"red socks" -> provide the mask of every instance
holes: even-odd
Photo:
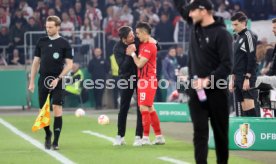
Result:
[[[150,118],[151,124],[153,128],[155,135],[155,136],[160,135],[161,135],[161,133],[160,122],[157,114],[156,111],[152,111],[154,112],[150,112]]]
[[[161,135],[161,133],[160,122],[157,114],[156,111],[151,112],[147,111],[143,111],[141,112],[142,116],[143,132],[143,136],[149,136],[150,129],[150,125],[152,126],[155,134],[155,136],[160,135]]]
[[[150,128],[150,123],[151,119],[150,121],[150,115],[149,111],[142,111],[141,113],[142,117],[143,131],[143,136],[149,136]]]

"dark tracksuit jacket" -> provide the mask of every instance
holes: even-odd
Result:
[[[208,139],[209,127],[208,123],[210,118],[211,125],[213,130],[216,146],[217,163],[227,163],[229,154],[228,147],[228,134],[229,122],[228,99],[227,85],[225,89],[219,89],[215,87],[215,89],[204,89],[208,99],[204,102],[200,102],[194,89],[188,89],[187,93],[190,97],[189,106],[194,129],[194,139],[195,157],[196,163],[207,164],[208,144]],[[192,31],[189,52],[189,61],[188,63],[190,80],[195,75],[201,78],[213,76],[216,83],[220,79],[227,79],[231,72],[232,64],[232,38],[229,32],[227,31],[222,18],[214,17],[215,21],[213,24],[203,27],[198,24],[191,25]],[[189,12],[186,7],[183,7],[185,1],[173,0],[177,8],[184,20],[191,24],[191,18],[189,18]]]
[[[235,42],[234,47],[234,61],[233,74],[234,74],[239,77],[237,78],[243,77],[246,73],[250,73],[252,77],[256,76],[257,63],[256,60],[256,52],[257,36],[251,31],[247,29],[245,29],[238,33],[238,37]]]

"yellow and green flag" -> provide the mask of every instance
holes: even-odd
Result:
[[[45,104],[44,104],[42,109],[40,110],[39,114],[36,119],[34,125],[32,127],[32,131],[35,132],[40,129],[50,125],[50,94],[48,94]]]

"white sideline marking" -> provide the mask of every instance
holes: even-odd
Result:
[[[4,120],[0,118],[0,123],[17,135],[24,139],[36,147],[40,149],[56,159],[62,163],[67,164],[74,164],[74,162],[70,160],[61,154],[56,151],[51,150],[47,150],[45,149],[43,144],[24,133],[22,132],[12,125]]]
[[[85,130],[81,132],[92,135],[97,137],[102,138],[109,141],[113,143],[115,140],[114,138],[110,137],[107,136],[99,133],[88,130]]]
[[[190,164],[184,161],[179,160],[172,158],[164,156],[162,157],[158,157],[158,159],[169,162],[175,164]]]
[[[110,137],[107,136],[99,133],[88,130],[85,130],[81,132],[83,133],[90,134],[90,135],[98,137],[109,141],[113,143],[115,140],[114,138]],[[184,161],[179,160],[172,158],[164,156],[162,157],[158,157],[157,159],[173,163],[174,164],[191,164]]]

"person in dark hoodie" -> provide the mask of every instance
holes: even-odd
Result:
[[[242,110],[240,110],[240,105],[236,110],[236,116],[249,116],[253,117],[256,116],[255,107],[254,101],[255,101],[257,94],[255,89],[254,91],[255,84],[257,77],[256,73],[257,73],[256,49],[257,43],[257,36],[251,31],[246,28],[247,21],[248,19],[246,15],[242,12],[237,12],[231,17],[232,24],[234,31],[239,35],[235,42],[234,47],[234,64],[232,76],[229,86],[229,89],[232,93],[234,90],[237,102],[241,103]]]
[[[193,142],[194,140],[195,158],[197,164],[207,164],[209,124],[208,123],[209,117],[214,134],[215,143],[216,147],[217,163],[224,164],[228,163],[229,154],[228,145],[229,114],[228,107],[228,97],[227,84],[226,80],[231,72],[232,62],[231,58],[232,54],[232,38],[229,32],[227,31],[222,18],[213,16],[213,3],[209,0],[195,0],[188,4],[184,1],[174,0],[176,7],[184,19],[190,24],[192,23],[192,30],[190,46],[188,66],[189,68],[189,79],[194,78],[192,82],[192,87],[188,88],[187,93],[190,97],[189,104],[190,112],[193,124],[194,131]],[[218,81],[224,81],[224,85],[218,85]]]

